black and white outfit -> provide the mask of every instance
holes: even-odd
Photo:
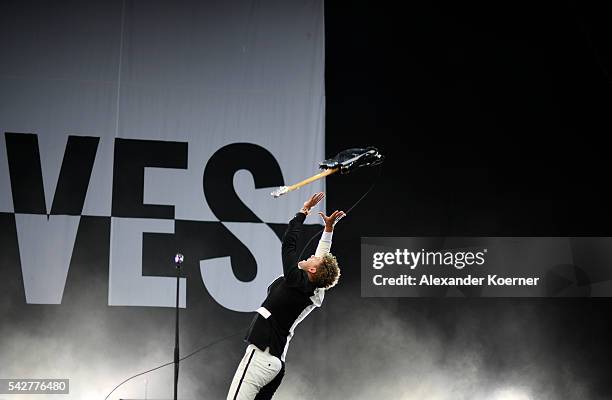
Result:
[[[267,297],[260,308],[256,312],[245,339],[249,344],[234,377],[226,400],[255,400],[271,399],[284,375],[287,349],[296,327],[315,307],[320,307],[324,297],[325,289],[316,287],[308,278],[307,272],[298,268],[297,240],[301,232],[306,215],[299,211],[290,222],[282,240],[282,259],[284,274],[270,284]],[[323,232],[315,254],[320,257],[330,251],[333,232]]]

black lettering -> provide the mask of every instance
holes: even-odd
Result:
[[[14,209],[15,213],[38,214],[47,214],[46,207],[40,156],[38,144],[37,135],[29,133],[12,133],[6,132],[5,137]]]
[[[174,168],[187,169],[188,144],[184,142],[157,141],[115,138],[114,152],[113,188],[112,203],[112,216],[121,217],[172,219],[174,219],[174,206],[168,205],[147,205],[143,204],[144,192],[144,167]]]
[[[240,200],[233,187],[233,177],[238,170],[245,169],[250,171],[253,175],[256,188],[282,186],[284,183],[280,167],[272,154],[264,148],[258,145],[250,143],[234,143],[223,147],[213,154],[209,160],[204,171],[203,184],[204,193],[209,206],[219,220],[231,222],[263,222]]]

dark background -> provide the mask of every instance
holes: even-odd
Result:
[[[376,180],[376,187],[343,221],[333,243],[344,262],[343,279],[358,280],[359,236],[465,235],[520,236],[611,235],[608,135],[611,129],[612,87],[609,73],[612,39],[609,21],[612,5],[568,1],[554,2],[386,2],[326,2],[326,6],[326,153],[331,155],[347,147],[377,146],[387,157],[380,179],[375,170],[361,170],[350,176],[328,178],[328,209],[347,209]],[[580,398],[569,392],[566,371],[590,388],[583,398],[610,398],[612,303],[609,299],[368,299],[360,302],[380,302],[406,316],[402,321],[407,325],[418,324],[423,318],[436,327],[449,346],[467,331],[474,333],[492,377],[537,366],[549,376],[548,384],[558,389],[551,398]],[[548,398],[545,393],[536,391],[535,398]]]

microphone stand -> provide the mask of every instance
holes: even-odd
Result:
[[[184,257],[181,253],[177,253],[174,258],[176,269],[176,300],[175,315],[176,315],[175,322],[175,336],[174,359],[174,400],[177,400],[178,381],[179,369],[179,295],[180,273],[180,268],[183,261]]]

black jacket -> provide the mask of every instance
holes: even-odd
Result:
[[[316,306],[320,306],[322,298],[322,289],[318,289],[309,280],[306,272],[297,267],[297,241],[300,235],[306,215],[299,211],[289,223],[282,240],[282,259],[284,274],[271,283],[268,289],[268,294],[262,305],[271,315],[267,318],[258,313],[254,317],[247,333],[245,341],[253,344],[262,350],[269,346],[270,353],[284,360],[287,346],[296,325]]]

